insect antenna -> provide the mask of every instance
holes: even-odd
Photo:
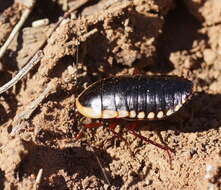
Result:
[[[93,128],[98,127],[103,125],[103,123],[96,123],[82,124],[82,120],[78,118],[78,114],[76,106],[76,102],[74,105],[75,114],[74,115],[74,120],[75,126],[83,126],[80,130],[75,138],[75,140],[79,140],[82,136],[86,128]],[[78,82],[79,70],[78,70],[80,66],[79,61],[79,44],[77,44],[76,51],[76,60],[75,67],[76,65],[75,78],[75,89],[74,98],[76,101],[76,95],[78,91]],[[88,146],[89,148],[94,155],[101,170],[104,177],[104,178],[109,186],[111,185],[110,181],[102,164],[99,158],[96,154],[94,148],[89,143]]]
[[[74,102],[75,102],[78,95],[77,92],[78,94],[78,77],[79,71],[78,73],[79,63],[79,43],[77,43],[75,55],[76,55],[75,58],[75,63],[73,62],[74,65],[72,66],[75,66],[75,73],[74,77],[75,85],[74,100]],[[79,126],[78,112],[77,111],[76,103],[74,103],[74,126]],[[77,139],[79,139],[80,138],[79,134],[83,133],[83,128],[82,128],[78,135],[76,136],[78,136]]]

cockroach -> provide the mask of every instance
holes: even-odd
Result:
[[[192,82],[181,77],[173,76],[154,76],[136,75],[134,76],[120,76],[107,78],[94,83],[84,90],[78,97],[76,101],[76,107],[81,114],[89,118],[104,119],[123,118],[127,119],[128,118],[136,120],[159,120],[169,116],[178,111],[192,96]]]
[[[128,128],[132,134],[139,138],[160,148],[166,150],[169,156],[171,166],[171,157],[169,152],[175,152],[170,148],[152,141],[149,139],[133,131],[137,128],[137,120],[160,120],[170,116],[176,112],[189,100],[190,100],[193,94],[193,86],[192,82],[182,77],[174,76],[155,76],[135,75],[133,76],[116,76],[97,81],[84,90],[76,99],[76,107],[81,114],[86,117],[96,119],[112,119],[121,118],[129,120],[135,120],[135,123],[130,124]],[[124,138],[114,131],[114,129],[118,124],[115,122],[110,125],[110,128],[115,135],[126,141]],[[99,123],[92,124],[88,124],[89,128],[99,126]]]

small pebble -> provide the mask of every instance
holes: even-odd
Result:
[[[184,62],[184,67],[188,69],[190,69],[194,68],[195,64],[195,60],[191,57],[187,57]]]
[[[151,184],[153,182],[151,180],[147,179],[146,178],[146,183],[145,183],[147,186]]]
[[[45,26],[49,24],[49,19],[45,18],[47,19],[43,19],[37,20],[33,22],[32,23],[32,27],[36,27]]]
[[[205,61],[207,65],[212,65],[214,62],[216,58],[216,53],[210,49],[205,49],[203,53],[204,61]]]
[[[69,74],[72,75],[74,75],[76,71],[76,68],[72,67],[74,66],[69,65],[67,69]]]
[[[209,164],[208,166],[207,164],[206,171],[205,178],[208,179],[212,177],[212,172],[214,169],[214,167],[213,166]]]

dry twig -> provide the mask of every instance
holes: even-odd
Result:
[[[27,7],[24,11],[19,21],[13,29],[8,38],[2,47],[1,46],[0,53],[0,59],[2,58],[8,47],[11,43],[14,38],[21,28],[26,20],[30,14],[35,3],[35,1],[33,0],[33,3],[29,6],[31,7]]]
[[[110,180],[108,178],[104,168],[103,167],[99,158],[96,154],[94,148],[93,147],[89,145],[89,149],[91,149],[91,150],[94,154],[95,157],[98,163],[98,164],[100,167],[104,177],[108,185],[111,186]]]
[[[63,17],[59,20],[58,21],[53,28],[50,33],[48,37],[49,38],[50,38],[52,34],[59,26],[70,14],[76,10],[89,1],[90,0],[80,0],[76,5],[67,12],[65,13]]]
[[[17,75],[4,85],[1,87],[0,88],[0,94],[1,94],[6,91],[13,86],[27,74],[37,63],[41,60],[43,56],[43,53],[40,49],[31,60],[17,73]]]
[[[25,126],[26,122],[37,108],[42,101],[46,98],[52,93],[56,91],[56,86],[57,88],[56,81],[52,80],[47,86],[45,90],[38,96],[38,98],[33,101],[26,107],[24,111],[15,117],[14,122],[15,123],[10,134],[13,136],[14,135],[17,133]]]

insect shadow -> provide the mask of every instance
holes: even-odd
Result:
[[[16,113],[17,105],[18,102],[15,95],[10,90],[9,92],[1,94],[0,105],[0,126],[8,121],[9,119],[14,117]],[[0,86],[1,86],[6,83],[6,81],[10,79],[11,77],[11,75],[5,72],[0,72]]]
[[[0,189],[4,189],[5,185],[4,186],[5,178],[5,172],[0,169]]]
[[[98,165],[95,155],[99,156],[103,167],[108,167],[112,159],[110,155],[103,151],[97,150],[93,152],[87,150],[83,147],[74,147],[61,149],[53,148],[45,146],[40,146],[30,142],[25,142],[25,146],[28,151],[28,153],[19,165],[16,170],[20,180],[25,176],[29,176],[33,174],[37,174],[40,168],[44,169],[43,170],[44,181],[43,179],[39,189],[52,189],[47,179],[51,177],[54,173],[58,173],[62,170],[69,176],[76,176],[75,179],[83,179],[89,176],[95,176],[101,180],[105,181],[103,174],[100,167]],[[68,189],[66,179],[64,179],[63,175],[58,175],[57,177],[51,178],[54,189]],[[106,174],[112,185],[121,186],[124,181],[117,175],[114,179],[107,171]]]
[[[192,99],[192,100],[182,107],[182,109],[170,117],[159,121],[145,122],[140,125],[144,126],[140,129],[143,130],[165,131],[169,129],[172,130],[179,132],[183,132],[187,133],[192,132],[200,132],[207,131],[211,129],[217,129],[221,124],[221,94],[210,94],[202,92],[195,95]]]

